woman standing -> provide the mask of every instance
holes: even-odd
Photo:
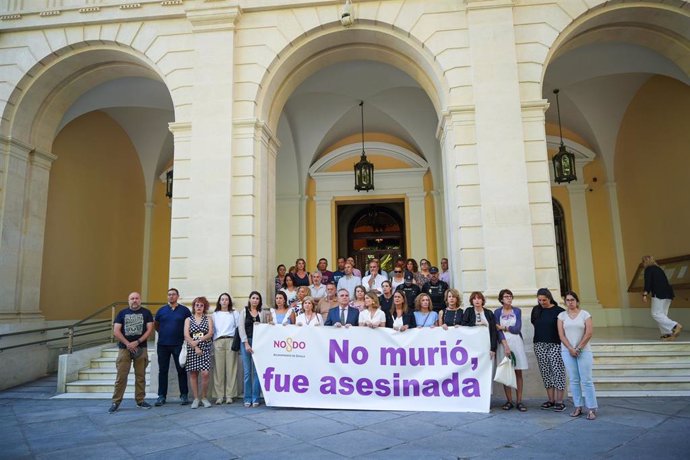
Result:
[[[272,325],[279,324],[285,325],[294,323],[295,316],[288,306],[287,301],[287,297],[285,293],[281,291],[276,293],[275,300],[275,307],[270,309],[271,316],[268,323]]]
[[[379,297],[379,304],[383,310],[384,314],[389,314],[393,303],[393,293],[392,286],[390,281],[386,280],[381,283],[382,293]]]
[[[404,265],[397,263],[392,272],[391,283],[393,292],[398,286],[404,284]]]
[[[494,315],[498,332],[498,339],[505,342],[504,348],[498,348],[498,362],[502,361],[505,356],[510,356],[511,350],[515,357],[515,370],[517,387],[516,392],[516,406],[519,411],[524,412],[527,410],[525,406],[522,402],[523,386],[523,370],[528,369],[528,362],[524,347],[524,343],[521,331],[521,310],[517,307],[512,307],[513,293],[508,289],[504,289],[499,292],[498,299],[503,306],[495,310]],[[505,410],[509,410],[513,408],[512,395],[511,387],[505,385],[503,386],[507,401],[503,408]]]
[[[296,318],[296,326],[310,326],[314,327],[323,325],[323,319],[320,313],[315,312],[315,306],[314,299],[309,296],[304,298],[302,305],[302,311]]]
[[[280,290],[286,294],[287,302],[287,306],[291,306],[296,302],[298,288],[295,285],[295,279],[293,273],[287,273],[284,279],[283,288]]]
[[[224,399],[227,404],[232,404],[234,398],[237,394],[237,353],[231,350],[231,347],[239,320],[239,314],[233,310],[232,299],[228,293],[224,293],[219,296],[216,308],[213,314],[214,335],[213,337],[215,364],[213,372],[214,391],[217,397],[216,404],[221,405]]]
[[[304,286],[308,287],[312,284],[310,274],[306,270],[306,262],[303,258],[299,258],[296,260],[295,267],[296,269],[294,275],[295,287]]]
[[[243,310],[240,317],[239,330],[241,340],[240,351],[243,363],[244,403],[244,407],[259,407],[260,384],[256,368],[252,358],[253,350],[251,346],[252,342],[254,323],[262,323],[262,299],[260,293],[253,290],[250,294],[248,304]]]
[[[415,310],[414,315],[417,327],[427,327],[431,328],[438,325],[438,313],[433,310],[431,299],[428,294],[422,293],[417,296],[415,300]]]
[[[469,299],[471,306],[464,310],[462,325],[472,327],[477,326],[484,327],[488,327],[490,340],[490,360],[494,359],[497,347],[497,334],[495,318],[492,312],[484,308],[486,301],[484,295],[480,292],[472,292]]]
[[[545,288],[540,288],[537,293],[538,304],[533,309],[531,315],[531,321],[534,326],[534,350],[541,376],[549,399],[541,405],[542,409],[547,410],[552,408],[556,411],[561,412],[565,410],[565,405],[562,400],[565,388],[565,369],[560,350],[560,340],[558,332],[558,315],[565,310],[557,305],[550,291]]]
[[[575,408],[570,417],[579,417],[583,411],[583,395],[587,410],[587,420],[595,420],[598,406],[592,376],[593,357],[589,343],[593,332],[592,316],[586,311],[579,308],[579,299],[576,293],[569,291],[565,296],[567,310],[558,314],[558,330],[561,343],[561,354],[569,376],[570,388]]]
[[[276,293],[282,289],[283,287],[287,271],[287,270],[284,264],[280,264],[277,268],[277,275],[275,278],[275,291]]]
[[[372,328],[385,327],[386,321],[385,313],[383,311],[380,306],[378,297],[374,291],[370,291],[365,294],[365,309],[360,312],[358,322],[359,326],[364,326]]]
[[[415,280],[418,275],[418,265],[415,259],[411,258],[408,258],[406,262],[406,271],[412,273],[412,274]],[[423,285],[419,285],[420,289]]]
[[[200,402],[199,398],[198,377],[201,371],[201,402],[206,408],[211,407],[211,403],[207,400],[207,394],[209,382],[209,371],[211,367],[211,344],[214,331],[212,319],[206,315],[209,307],[208,301],[204,296],[193,299],[193,315],[185,320],[184,331],[184,335],[188,350],[186,366],[187,371],[190,377],[190,381],[194,397],[191,407],[193,409],[198,408]]]
[[[431,263],[426,259],[421,259],[419,263],[419,271],[414,274],[415,283],[422,288],[430,279],[430,271]]]
[[[393,293],[393,304],[390,313],[387,317],[386,327],[392,328],[397,331],[403,332],[408,329],[416,327],[416,322],[414,314],[409,308],[407,304],[405,295],[399,291]]]
[[[350,304],[350,306],[356,308],[361,312],[366,308],[365,301],[365,297],[366,291],[365,286],[359,285],[354,288],[354,298]]]
[[[463,312],[461,305],[461,293],[457,290],[452,288],[445,291],[445,302],[446,308],[440,312],[440,323],[444,330],[446,330],[450,327],[458,327],[462,324]]]
[[[680,333],[683,327],[680,323],[672,320],[668,317],[668,312],[672,301],[675,296],[672,288],[664,271],[657,264],[653,256],[647,255],[642,258],[642,262],[644,269],[644,282],[643,301],[646,303],[651,295],[651,316],[656,321],[661,334],[661,340],[668,341],[674,340]]]

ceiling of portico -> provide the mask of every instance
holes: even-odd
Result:
[[[621,5],[609,11],[599,13],[595,12],[590,19],[583,20],[570,31],[566,40],[560,44],[547,68],[544,79],[543,96],[552,103],[545,116],[548,123],[558,124],[555,97],[552,90],[559,87],[562,125],[583,138],[594,151],[601,155],[606,165],[609,180],[613,180],[615,149],[620,126],[629,105],[644,83],[656,75],[662,75],[690,85],[690,57],[687,52],[690,41],[690,17],[664,8],[627,7]]]
[[[348,137],[361,134],[361,120],[359,102],[364,100],[364,129],[366,133],[382,133],[400,140],[427,161],[435,177],[434,187],[441,187],[439,143],[435,136],[438,121],[434,107],[427,94],[413,78],[393,66],[375,61],[356,60],[331,65],[311,75],[290,95],[281,115],[277,133],[281,146],[278,153],[279,193],[301,193],[304,189],[308,170],[329,147]],[[280,181],[284,175],[296,176],[294,181]]]

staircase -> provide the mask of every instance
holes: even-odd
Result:
[[[597,396],[639,397],[652,396],[690,396],[690,342],[656,342],[596,343],[591,344],[594,356],[593,377]]]
[[[116,365],[116,360],[118,353],[118,348],[114,346],[111,348],[106,348],[101,351],[101,356],[97,358],[92,359],[89,367],[79,371],[77,380],[66,384],[66,393],[58,397],[64,398],[85,399],[109,399],[113,396],[115,378],[117,374]],[[134,397],[135,379],[133,366],[131,366],[124,398],[130,398]],[[146,371],[146,390],[149,394],[150,380],[150,363]],[[149,361],[155,350],[148,348]]]

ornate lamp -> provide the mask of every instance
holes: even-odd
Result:
[[[173,171],[171,168],[170,170],[166,172],[166,192],[165,194],[167,198],[172,198],[173,194],[172,195],[173,183]]]
[[[354,165],[355,183],[355,190],[360,191],[368,191],[374,189],[374,165],[367,160],[364,148],[364,131],[363,108],[363,101],[361,101],[359,105],[361,109],[362,149],[362,153],[359,162]]]
[[[568,151],[565,146],[563,141],[559,101],[559,89],[554,89],[553,93],[556,95],[558,118],[560,137],[560,145],[558,153],[554,155],[552,160],[553,162],[555,178],[556,183],[561,183],[565,182],[569,183],[572,181],[577,180],[575,168],[575,158],[574,154]]]

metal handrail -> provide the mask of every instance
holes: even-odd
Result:
[[[0,334],[0,339],[7,337],[39,333],[44,334],[49,331],[60,330],[65,330],[61,337],[48,338],[36,341],[13,345],[4,347],[0,347],[0,352],[7,350],[62,340],[68,340],[67,353],[72,354],[74,347],[74,338],[109,331],[111,331],[110,340],[114,341],[111,325],[114,323],[116,307],[129,305],[127,302],[114,302],[99,309],[95,312],[84,318],[68,326],[58,326],[38,328]],[[111,319],[101,319],[94,321],[86,322],[109,309],[111,310]],[[166,302],[143,302],[141,306],[149,306],[153,305],[157,306],[164,305]],[[76,327],[83,327],[87,328],[93,326],[89,329],[85,329],[78,333],[76,331]]]

